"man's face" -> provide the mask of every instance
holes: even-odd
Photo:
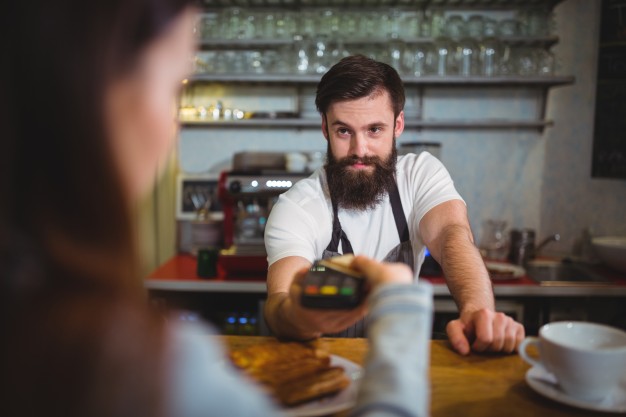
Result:
[[[345,101],[336,102],[331,104],[322,122],[323,133],[328,141],[330,149],[335,160],[340,161],[347,157],[357,158],[356,162],[350,166],[350,170],[372,172],[372,166],[360,163],[358,158],[374,156],[384,159],[389,158],[395,137],[399,137],[404,128],[404,116],[403,111],[395,118],[389,93],[385,90],[379,90],[367,97]]]
[[[395,137],[402,132],[404,125],[403,113],[394,118],[390,98],[385,90],[364,98],[334,103],[330,107],[324,118],[322,128],[328,140],[328,150],[326,170],[331,197],[343,208],[361,210],[372,208],[384,197],[394,179],[396,158],[395,145]]]

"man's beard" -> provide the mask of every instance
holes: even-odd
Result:
[[[334,202],[344,209],[365,211],[373,208],[384,199],[385,195],[394,184],[397,155],[395,137],[389,157],[385,161],[377,156],[367,156],[363,157],[349,156],[337,161],[332,154],[329,143],[327,153],[327,162],[325,166],[330,194]],[[356,170],[349,167],[357,162],[373,167],[372,171],[364,169]]]

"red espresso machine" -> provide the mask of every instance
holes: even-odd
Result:
[[[226,278],[240,278],[265,280],[268,266],[264,240],[265,225],[272,207],[278,199],[279,195],[288,189],[299,180],[309,175],[304,173],[295,173],[282,170],[265,170],[241,170],[225,171],[221,173],[218,185],[218,194],[224,214],[223,226],[224,230],[224,248],[220,252],[218,263],[224,271]]]

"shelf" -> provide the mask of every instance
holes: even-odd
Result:
[[[554,122],[547,120],[405,120],[405,127],[409,129],[436,129],[440,130],[451,129],[504,130],[514,129],[535,130],[542,130],[546,127],[551,126]],[[185,128],[205,128],[209,127],[230,128],[242,128],[240,129],[265,127],[270,128],[288,128],[319,129],[321,124],[320,119],[304,118],[290,118],[288,119],[249,119],[234,121],[201,121],[181,120],[181,126]]]
[[[405,85],[469,86],[528,86],[551,87],[555,86],[573,84],[576,79],[572,76],[529,76],[525,77],[519,76],[496,76],[492,77],[474,76],[467,77],[459,76],[428,76],[418,77],[402,76]],[[188,79],[193,82],[238,83],[296,84],[317,84],[322,76],[318,75],[263,74],[262,74],[195,74]]]
[[[335,8],[350,7],[416,7],[421,8],[438,7],[457,8],[480,9],[494,9],[522,7],[544,6],[552,8],[563,0],[442,0],[238,0],[236,3],[231,0],[201,0],[201,5],[206,8],[244,7],[283,8],[331,7]]]
[[[207,40],[200,40],[199,45],[200,50],[205,51],[218,49],[223,50],[266,49],[289,45],[293,45],[294,41],[291,39],[260,39],[229,39]],[[499,37],[499,39],[502,43],[513,46],[536,46],[551,47],[559,41],[558,36],[531,37],[521,36]],[[356,38],[343,40],[345,45],[365,45],[388,44],[390,39],[378,39]],[[398,39],[398,41],[407,44],[420,44],[433,43],[435,39],[428,37],[422,37],[420,38],[410,38]]]

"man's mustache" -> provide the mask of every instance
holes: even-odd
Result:
[[[382,165],[382,159],[376,156],[366,156],[362,157],[354,156],[349,156],[345,157],[338,161],[338,164],[344,166],[348,166],[356,164],[371,165]]]

